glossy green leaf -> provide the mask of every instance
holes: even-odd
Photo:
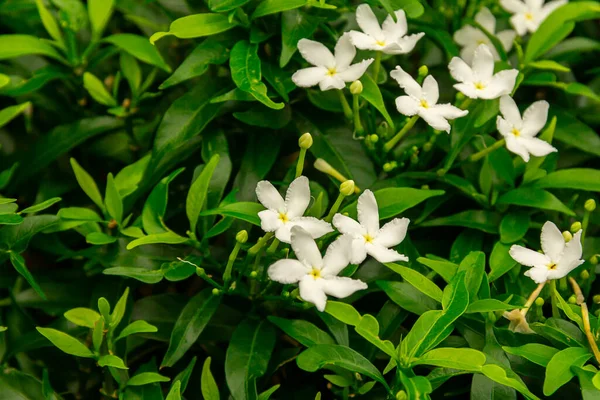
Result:
[[[493,248],[491,253],[489,262],[491,271],[488,276],[489,281],[492,282],[496,280],[516,266],[517,262],[510,256],[509,252],[511,245],[505,244],[500,242],[496,242]]]
[[[83,81],[84,87],[87,90],[91,97],[99,103],[111,107],[117,107],[117,102],[108,91],[105,86],[103,82],[90,72],[85,72],[83,77]]]
[[[483,374],[494,381],[515,389],[521,393],[526,399],[535,400],[539,400],[539,398],[533,394],[516,374],[510,370],[506,369],[499,365],[493,364],[487,364],[482,367]]]
[[[97,185],[89,173],[79,165],[77,161],[73,158],[71,158],[70,161],[72,167],[77,181],[82,189],[85,193],[99,208],[104,209],[104,202]],[[79,219],[77,218],[71,218],[74,219]]]
[[[50,328],[37,327],[36,330],[45,337],[55,346],[65,353],[79,357],[89,358],[93,358],[95,354],[77,339],[63,332]]]
[[[48,33],[64,51],[66,49],[63,34],[56,20],[50,11],[46,7],[43,0],[36,0],[36,5],[41,19],[45,29]]]
[[[288,64],[297,49],[298,41],[303,38],[309,38],[316,30],[320,21],[318,17],[297,9],[292,9],[283,12],[281,19],[281,54],[279,60],[279,66],[282,68]],[[258,10],[264,3],[268,3],[268,0],[261,3],[257,9]]]
[[[215,380],[210,370],[211,358],[212,357],[208,357],[205,361],[203,365],[202,373],[201,378],[201,389],[204,400],[220,400],[219,390]]]
[[[379,87],[370,75],[366,74],[359,78],[363,85],[363,89],[360,95],[363,98],[372,105],[380,112],[387,122],[393,131],[395,127],[394,123],[387,110],[381,93]]]
[[[153,284],[161,281],[163,277],[163,272],[160,270],[154,270],[138,267],[110,267],[112,268],[107,268],[102,271],[104,275],[113,275],[133,278],[145,283]]]
[[[9,254],[11,263],[17,272],[23,277],[42,299],[46,299],[46,296],[44,292],[38,284],[26,265],[25,260],[22,255],[12,251]]]
[[[600,191],[600,170],[587,168],[575,168],[571,169],[563,169],[553,172],[538,180],[534,184],[535,187],[547,189],[572,189],[596,192]]]
[[[145,231],[151,235],[164,234],[173,237],[174,233],[168,231],[164,223],[163,218],[167,210],[168,195],[169,185],[178,175],[184,171],[184,168],[179,168],[163,179],[156,185],[148,197],[142,211],[142,223]]]
[[[504,346],[503,349],[505,352],[522,357],[532,362],[541,366],[546,367],[552,358],[559,350],[555,348],[543,344],[535,343],[529,343],[518,347],[514,347]]]
[[[120,358],[114,355],[105,355],[99,358],[98,361],[98,365],[101,367],[110,367],[120,369],[128,369],[128,368],[124,363],[124,361]]]
[[[153,44],[161,38],[169,35],[173,35],[181,39],[195,38],[217,34],[228,30],[236,26],[236,22],[230,21],[227,16],[218,14],[205,13],[203,14],[195,14],[180,18],[172,22],[168,32],[155,32],[150,38],[150,42]]]
[[[181,381],[177,381],[173,383],[173,384],[167,395],[166,400],[181,400]]]
[[[519,188],[510,191],[499,197],[497,204],[517,205],[522,206],[548,210],[554,211],[558,211],[571,216],[575,215],[573,211],[571,210],[555,196],[549,192],[541,189],[527,188]]]
[[[170,380],[169,378],[154,372],[142,372],[130,378],[126,383],[127,386],[140,386],[149,384],[157,382],[169,382]]]
[[[215,154],[206,165],[196,180],[192,184],[188,192],[186,203],[186,214],[190,223],[190,230],[195,236],[199,216],[202,209],[205,204],[210,182],[214,172],[219,162],[220,158],[219,154]]]
[[[131,323],[124,328],[116,338],[115,341],[122,339],[134,334],[141,333],[150,333],[157,332],[157,327],[148,323],[148,322],[142,320],[138,320]]]
[[[412,285],[406,282],[380,281],[376,281],[377,285],[382,289],[393,302],[410,312],[420,315],[428,311],[436,309],[439,305],[436,301],[423,293]]]
[[[0,60],[10,59],[27,55],[40,55],[49,57],[62,62],[66,62],[57,50],[53,46],[42,40],[34,36],[18,34],[7,34],[3,35],[0,35]]]
[[[592,353],[585,348],[572,347],[562,350],[556,353],[550,360],[546,368],[543,390],[544,396],[549,396],[551,395],[562,386],[570,381],[575,375],[571,368],[572,366],[581,367],[592,357]]]
[[[306,347],[310,347],[316,344],[334,344],[334,341],[330,335],[313,324],[307,321],[286,319],[273,316],[269,316],[268,320],[279,328],[288,335]]]
[[[479,372],[485,363],[486,362],[486,358],[485,354],[475,349],[461,348],[437,348],[427,352],[418,358],[412,365],[430,365],[439,367],[452,368],[473,372]]]
[[[121,224],[123,217],[123,203],[118,190],[115,183],[112,173],[109,173],[107,177],[107,182],[106,186],[104,204],[109,216],[116,220],[119,225]]]
[[[494,212],[481,210],[468,210],[450,216],[433,219],[420,224],[419,226],[424,227],[451,226],[459,226],[476,229],[488,233],[497,233],[499,224],[501,220],[501,215]]]
[[[248,222],[260,227],[260,220],[257,213],[265,209],[260,203],[248,202],[238,202],[236,203],[232,203],[225,206],[210,210],[206,210],[200,213],[200,216],[215,215],[219,215],[228,216]]]
[[[111,44],[128,53],[142,62],[152,65],[167,72],[171,72],[170,66],[166,63],[157,49],[157,48],[150,43],[147,38],[141,36],[128,33],[123,33],[119,34],[114,34],[103,39],[103,41]]]
[[[436,260],[432,259],[423,257],[419,257],[416,261],[428,267],[434,271],[443,278],[446,282],[450,282],[456,273],[458,268],[457,264],[448,261]]]
[[[500,225],[500,237],[502,242],[509,244],[514,243],[522,239],[525,235],[529,228],[530,220],[528,213],[520,211],[508,213],[502,218]]]
[[[65,318],[75,324],[81,326],[87,327],[93,329],[100,318],[100,314],[94,310],[87,308],[78,307],[70,310],[64,313]]]
[[[392,218],[432,197],[443,195],[445,192],[441,190],[428,190],[409,188],[406,187],[402,188],[384,188],[373,192],[377,201],[379,208],[379,218],[382,219]],[[343,209],[342,213],[349,213],[350,216],[356,217],[356,208],[357,202],[355,201]]]
[[[483,313],[501,311],[510,310],[514,309],[519,308],[519,306],[511,305],[499,300],[495,299],[480,299],[472,302],[468,307],[465,313]]]
[[[279,13],[285,11],[292,10],[303,6],[306,4],[306,0],[264,0],[257,7],[252,15],[252,19],[261,17],[272,14]]]
[[[61,201],[62,199],[59,197],[55,197],[49,199],[42,202],[26,208],[20,211],[21,214],[27,214],[36,213],[44,210]]]
[[[442,290],[434,283],[429,279],[417,271],[394,263],[386,263],[385,265],[392,270],[401,275],[403,279],[409,283],[417,289],[431,298],[441,303],[442,299]]]

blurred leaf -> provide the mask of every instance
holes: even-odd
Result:
[[[460,226],[480,230],[487,233],[498,233],[498,226],[501,220],[501,215],[494,212],[481,210],[468,210],[450,216],[437,218],[424,222],[419,225],[421,227],[452,226]]]
[[[177,19],[171,23],[168,32],[155,32],[150,38],[150,43],[154,44],[157,40],[169,35],[173,35],[181,39],[195,38],[217,34],[228,30],[236,26],[237,23],[229,20],[227,16],[218,14],[205,13],[190,15]]]
[[[126,383],[127,386],[140,386],[149,384],[157,382],[166,382],[170,381],[170,379],[157,373],[153,372],[143,372],[136,375],[130,378]]]
[[[212,11],[217,12],[225,12],[233,10],[244,5],[251,0],[209,0],[209,7]]]
[[[379,209],[379,219],[385,219],[392,218],[432,197],[443,195],[445,192],[441,190],[428,190],[409,188],[386,188],[374,191],[374,193]],[[343,209],[341,213],[349,213],[350,216],[356,216],[356,208],[357,202],[355,201]]]
[[[306,0],[263,0],[258,6],[255,10],[251,17],[253,19],[261,17],[272,14],[279,13],[285,11],[292,10],[303,6],[306,4]]]
[[[31,102],[25,102],[27,103],[19,104],[14,106],[10,106],[1,110],[0,111],[0,128],[7,124],[12,120],[25,111],[31,107]]]
[[[105,38],[101,41],[107,42],[130,54],[134,57],[145,63],[152,65],[170,73],[171,68],[164,60],[156,48],[149,42],[147,38],[138,35],[126,33],[112,35]]]
[[[101,367],[110,367],[120,369],[129,369],[125,365],[123,360],[117,356],[108,354],[103,356],[98,359],[98,365]]]
[[[40,55],[47,56],[65,64],[67,63],[57,50],[53,46],[34,36],[18,34],[6,34],[4,35],[0,35],[0,60],[9,59],[26,55]]]
[[[95,38],[100,38],[104,29],[111,17],[113,9],[114,4],[114,0],[89,0],[87,5],[90,23],[92,27],[92,33]]]
[[[12,264],[15,269],[30,285],[39,295],[42,299],[46,299],[46,295],[38,284],[33,276],[28,269],[25,263],[25,259],[19,254],[12,251],[9,254],[10,260]]]

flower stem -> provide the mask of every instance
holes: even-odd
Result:
[[[531,306],[540,294],[546,283],[547,282],[544,282],[539,284],[535,290],[531,293],[525,305],[524,306],[520,311],[523,316],[525,316]]]
[[[473,154],[469,157],[469,161],[474,162],[475,162],[481,159],[490,153],[504,146],[506,142],[504,138],[502,138],[490,146],[485,148],[477,153]]]
[[[302,148],[301,147],[300,151],[296,167],[295,178],[297,178],[301,176],[303,171],[304,163],[307,150],[308,149]]]
[[[573,290],[576,296],[577,304],[581,305],[581,310],[584,328],[584,331],[591,349],[598,364],[600,364],[600,351],[598,347],[594,337],[591,331],[588,308],[583,295],[581,289],[574,278],[570,277],[569,276],[569,280],[573,288]]]
[[[378,83],[378,78],[381,64],[382,52],[378,51],[377,51],[375,55],[375,59],[373,63],[373,78],[376,84]]]
[[[331,222],[333,218],[333,217],[337,212],[339,209],[343,200],[346,196],[340,193],[337,198],[335,202],[331,208],[330,211],[327,216],[324,220],[327,222]]]
[[[340,102],[342,106],[344,114],[347,119],[351,120],[353,115],[352,111],[343,91],[344,90],[338,90],[339,98],[340,98]]]
[[[399,132],[391,139],[385,144],[383,148],[385,152],[388,152],[396,146],[396,145],[407,132],[412,128],[419,118],[419,115],[413,115],[407,122]]]
[[[242,244],[236,241],[234,248],[230,254],[228,260],[228,262],[226,266],[224,274],[223,273],[224,287],[226,288],[228,284],[231,279],[232,269],[234,263],[237,258],[241,245]]]
[[[276,252],[280,242],[277,238],[275,238],[267,250],[268,255],[269,254],[272,254]]]
[[[256,255],[260,249],[264,247],[267,241],[272,237],[273,237],[273,233],[272,232],[268,232],[258,240],[256,244],[249,249],[248,252],[251,255]]]
[[[556,281],[551,279],[550,284],[551,300],[552,312],[552,316],[555,318],[560,318],[560,313],[558,309],[557,303],[557,299],[556,295],[557,291],[556,286]]]
[[[359,95],[357,94],[353,94],[353,109],[354,123],[355,131],[358,135],[362,136],[364,133],[364,129],[362,125],[360,117],[359,102]]]
[[[467,109],[471,104],[473,100],[472,98],[468,97],[467,96],[461,104],[459,108],[463,110]]]

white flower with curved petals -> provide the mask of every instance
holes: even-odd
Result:
[[[558,150],[551,145],[540,139],[535,137],[545,125],[547,120],[549,104],[545,101],[538,101],[529,106],[525,111],[522,119],[518,108],[514,100],[509,96],[503,96],[500,100],[500,110],[503,117],[498,116],[496,124],[498,130],[506,140],[506,146],[508,150],[520,156],[525,162],[529,161],[531,155],[542,157]]]
[[[380,262],[385,263],[399,261],[408,261],[408,257],[390,248],[402,242],[406,236],[408,225],[410,221],[406,218],[397,218],[387,223],[380,229],[378,206],[374,194],[369,190],[365,190],[358,199],[357,209],[358,215],[358,222],[351,218],[338,213],[333,217],[333,224],[343,235],[352,237],[352,263],[359,264],[366,259],[367,253]]]
[[[510,21],[519,36],[524,36],[528,31],[532,33],[536,31],[544,20],[557,8],[567,3],[567,0],[555,0],[544,4],[544,0],[500,0],[500,4],[504,9],[513,14]]]
[[[355,31],[348,32],[353,45],[362,50],[374,50],[393,55],[407,53],[413,50],[419,39],[425,35],[421,33],[407,35],[407,23],[405,13],[402,9],[395,11],[396,23],[389,14],[381,26],[369,5],[362,4],[357,7],[356,14],[356,20],[363,32]]]
[[[459,56],[467,63],[471,65],[475,50],[480,44],[486,44],[492,53],[494,60],[499,61],[500,57],[495,47],[486,34],[478,28],[470,25],[466,25],[454,33],[454,39],[462,48]],[[496,33],[496,20],[494,16],[487,7],[483,7],[475,16],[475,21],[491,34],[496,36],[501,43],[505,51],[510,51],[517,33],[512,30],[506,30]]]
[[[365,72],[374,59],[367,59],[355,64],[351,64],[356,54],[356,50],[350,41],[348,34],[346,32],[338,41],[335,47],[335,55],[326,47],[322,43],[307,39],[301,39],[298,43],[298,49],[305,60],[315,67],[301,69],[293,74],[292,79],[295,84],[300,87],[310,87],[318,84],[322,91],[333,89],[343,89],[346,82],[352,82],[359,79]]]
[[[340,298],[345,298],[356,292],[367,288],[367,284],[359,280],[337,276],[349,263],[349,255],[351,251],[351,238],[342,235],[327,248],[325,256],[322,257],[316,243],[309,233],[300,227],[293,227],[291,231],[291,245],[298,260],[288,259],[280,260],[271,265],[268,270],[268,274],[271,280],[285,284],[298,283],[300,295],[303,300],[314,304],[319,311],[324,312],[328,295]]]
[[[292,226],[300,226],[310,233],[313,238],[319,238],[325,234],[333,231],[331,224],[313,217],[302,217],[311,200],[308,178],[301,176],[293,181],[287,190],[285,201],[274,186],[269,181],[261,181],[257,184],[256,191],[259,202],[268,209],[258,213],[261,223],[261,228],[266,232],[275,232],[275,236],[282,242],[286,243],[290,243],[291,233]]]
[[[524,273],[538,284],[551,280],[559,279],[564,277],[573,270],[583,263],[582,257],[581,230],[578,231],[568,243],[565,243],[565,239],[560,231],[554,223],[549,221],[544,224],[541,233],[541,245],[543,253],[537,252],[518,245],[514,245],[510,248],[509,253],[513,259],[521,264],[532,268]]]
[[[468,110],[462,110],[450,104],[437,104],[439,96],[439,90],[437,82],[432,76],[427,76],[424,81],[422,87],[406,72],[401,67],[397,66],[395,70],[390,73],[390,76],[395,79],[407,95],[396,98],[396,107],[401,114],[408,116],[418,115],[422,118],[432,127],[437,130],[445,131],[449,133],[451,128],[447,121],[468,115]]]
[[[512,92],[519,71],[515,69],[504,70],[494,74],[494,56],[487,45],[481,44],[475,49],[472,62],[470,67],[463,59],[454,56],[449,64],[450,73],[454,79],[462,83],[453,85],[456,89],[468,97],[475,99],[494,99]]]

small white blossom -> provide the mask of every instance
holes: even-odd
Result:
[[[454,33],[454,39],[462,48],[459,56],[467,63],[471,65],[475,50],[479,45],[484,44],[488,46],[494,57],[494,60],[500,60],[500,57],[495,47],[486,34],[478,28],[470,25],[466,25]],[[517,33],[512,30],[506,30],[496,33],[496,20],[494,16],[487,7],[483,7],[475,16],[475,21],[491,34],[496,36],[501,43],[505,51],[510,51]]]
[[[292,79],[295,84],[300,87],[310,87],[318,84],[322,91],[333,89],[343,89],[345,86],[345,82],[352,82],[359,79],[363,74],[374,59],[367,59],[355,64],[351,64],[356,54],[356,50],[350,41],[348,34],[346,32],[338,41],[335,47],[335,55],[326,47],[322,43],[307,39],[301,39],[298,43],[298,48],[304,59],[315,67],[301,69],[293,74]]]
[[[462,110],[450,104],[437,104],[439,96],[439,90],[437,82],[432,76],[427,76],[424,81],[422,87],[406,72],[401,67],[397,66],[395,70],[390,73],[390,76],[397,81],[401,88],[406,92],[407,96],[401,96],[396,99],[396,107],[401,114],[408,116],[418,115],[432,127],[437,130],[442,130],[449,133],[451,128],[447,121],[468,115],[468,110]]]
[[[405,13],[402,9],[395,11],[396,23],[389,14],[381,26],[369,5],[363,3],[357,7],[356,14],[356,20],[363,32],[353,31],[349,32],[350,38],[353,44],[359,49],[380,51],[386,54],[404,54],[412,51],[420,38],[424,36],[424,33],[419,33],[406,36],[407,30],[407,23]]]
[[[455,84],[454,87],[465,95],[474,99],[494,99],[507,94],[511,93],[515,85],[516,78],[519,72],[515,69],[504,70],[494,74],[494,57],[487,45],[481,44],[475,49],[471,66],[459,57],[454,57],[449,64],[450,73],[454,79],[462,83]]]
[[[559,0],[551,1],[544,5],[544,0],[500,0],[501,7],[514,15],[510,19],[511,23],[515,29],[519,36],[524,36],[528,31],[532,33],[536,31],[544,20],[557,8],[567,3],[567,0]]]
[[[349,255],[351,251],[351,238],[342,235],[327,248],[325,256],[322,257],[316,243],[309,233],[300,227],[293,227],[291,231],[291,245],[298,260],[288,259],[280,260],[271,265],[268,270],[268,274],[271,280],[285,284],[289,284],[298,282],[300,295],[303,300],[314,304],[319,311],[324,311],[328,295],[343,299],[359,290],[367,289],[367,284],[359,280],[337,276],[349,263]]]
[[[524,273],[538,284],[551,280],[561,279],[584,262],[581,258],[582,257],[581,230],[578,231],[568,243],[565,243],[565,239],[560,231],[553,222],[548,221],[543,225],[541,233],[541,246],[544,253],[540,253],[514,244],[508,251],[512,258],[521,264],[532,268]]]
[[[256,191],[258,199],[267,209],[257,213],[261,221],[261,228],[266,232],[275,232],[276,238],[285,243],[290,243],[291,233],[292,226],[301,226],[315,238],[321,237],[325,234],[333,231],[331,224],[313,217],[302,217],[311,200],[308,178],[301,176],[293,181],[287,190],[285,201],[274,186],[269,181],[261,181],[257,184]]]
[[[410,221],[406,218],[397,218],[389,222],[380,228],[378,206],[374,194],[369,190],[365,190],[359,198],[357,206],[358,222],[351,218],[338,213],[334,216],[333,221],[334,226],[343,234],[352,237],[352,263],[359,264],[366,259],[367,253],[383,264],[384,263],[399,261],[408,261],[408,257],[390,248],[395,246],[402,242],[406,236],[408,225]]]
[[[525,111],[522,119],[518,108],[514,100],[509,96],[503,96],[500,100],[500,110],[503,117],[498,116],[496,124],[498,130],[506,140],[506,145],[508,150],[518,155],[527,163],[530,158],[530,154],[539,157],[544,156],[557,151],[552,145],[540,139],[535,137],[544,126],[547,120],[549,104],[545,101],[538,101],[529,106]]]

